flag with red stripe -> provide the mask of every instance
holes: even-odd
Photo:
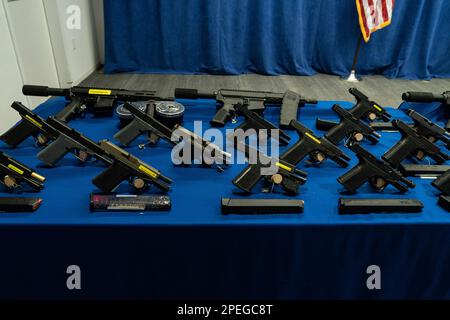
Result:
[[[362,33],[365,41],[368,42],[372,33],[385,27],[389,25],[391,22],[394,5],[395,0],[356,0],[356,3],[359,16],[359,21]]]

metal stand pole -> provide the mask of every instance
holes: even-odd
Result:
[[[361,47],[363,40],[363,38],[362,33],[359,38],[352,66],[350,75],[342,78],[344,81],[351,82],[358,82],[362,81],[362,79],[356,75],[356,67],[358,60]]]

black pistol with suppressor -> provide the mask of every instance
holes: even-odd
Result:
[[[341,120],[338,124],[329,130],[325,135],[328,140],[337,145],[343,140],[347,138],[359,142],[365,138],[374,144],[378,143],[379,139],[381,136],[377,133],[367,124],[361,120],[352,115],[350,112],[336,104],[332,108],[333,111],[337,113]]]
[[[10,129],[0,137],[0,139],[10,146],[12,147],[16,147],[31,136],[35,138],[36,142],[39,146],[45,145],[50,141],[55,139],[60,134],[49,125],[48,125],[44,119],[34,113],[20,102],[15,102],[10,106],[19,113],[22,119],[19,123]]]
[[[70,101],[67,106],[55,115],[56,119],[67,122],[76,117],[82,116],[86,111],[90,111],[97,117],[109,117],[113,115],[114,106],[119,102],[156,100],[173,100],[170,98],[162,98],[158,96],[156,91],[141,91],[117,89],[105,88],[100,88],[82,87],[78,86],[66,89],[60,88],[51,88],[46,86],[24,85],[22,91],[24,95],[31,96],[40,96],[44,97],[53,96],[63,96]]]
[[[294,165],[298,164],[302,160],[308,155],[312,163],[321,163],[328,158],[342,167],[347,167],[351,158],[342,152],[341,149],[324,137],[320,138],[316,137],[312,131],[295,120],[292,120],[290,126],[295,129],[300,137],[299,141],[281,156],[280,159]]]
[[[402,99],[406,102],[421,103],[432,103],[437,102],[442,104],[447,107],[450,106],[450,91],[448,91],[441,94],[436,94],[428,92],[407,92],[402,95]],[[450,120],[446,123],[445,129],[450,132]]]
[[[85,162],[93,157],[107,164],[111,164],[111,160],[104,156],[104,153],[97,143],[86,137],[76,130],[69,127],[63,122],[52,117],[48,117],[46,123],[53,128],[59,133],[57,138],[38,153],[37,158],[47,165],[49,166],[53,166],[68,153],[73,153],[80,161]]]
[[[236,116],[236,111],[235,106],[239,104],[247,104],[250,111],[263,112],[267,105],[281,105],[280,127],[288,127],[291,120],[297,119],[298,108],[307,104],[317,104],[317,100],[313,100],[307,99],[292,91],[288,91],[285,93],[278,93],[259,91],[223,89],[212,92],[202,92],[195,89],[176,88],[175,91],[175,98],[180,99],[215,99],[218,109],[217,113],[211,121],[211,126],[222,127],[231,119]]]
[[[128,110],[134,117],[132,122],[119,131],[114,137],[118,141],[123,145],[127,146],[139,136],[143,134],[147,134],[151,143],[156,144],[160,138],[174,145],[178,144],[182,141],[191,145],[194,157],[196,154],[195,149],[201,150],[201,155],[205,156],[206,155],[205,151],[207,148],[212,158],[207,160],[208,164],[212,164],[214,162],[221,164],[226,164],[231,156],[231,155],[225,152],[212,142],[204,140],[204,139],[179,125],[177,125],[172,129],[167,127],[153,117],[143,112],[130,103],[125,103],[124,108]]]
[[[246,120],[240,125],[234,129],[235,131],[240,129],[244,131],[251,130],[251,129],[255,130],[255,133],[258,134],[259,130],[266,130],[267,136],[271,138],[272,130],[277,130],[279,134],[279,141],[281,145],[287,145],[291,139],[290,136],[262,117],[255,112],[249,110],[248,104],[242,104],[238,103],[235,107],[239,114],[245,117]]]
[[[368,182],[378,191],[383,191],[390,183],[401,192],[406,192],[410,188],[415,188],[415,184],[409,180],[406,179],[388,163],[383,160],[380,160],[356,143],[351,143],[348,147],[355,153],[359,160],[359,163],[344,175],[338,178],[338,182],[344,186],[349,192],[356,192],[357,189],[367,182]]]
[[[402,136],[401,140],[384,154],[382,158],[397,169],[403,160],[409,157],[413,157],[421,161],[427,156],[433,159],[437,164],[441,164],[450,159],[448,155],[442,152],[439,147],[425,137],[421,135],[415,130],[400,120],[394,120],[392,123],[400,132]]]
[[[169,191],[172,180],[164,175],[158,170],[145,163],[107,140],[103,140],[99,142],[99,147],[104,155],[112,161],[110,165],[106,170],[92,180],[94,185],[104,192],[112,192],[124,181],[128,181],[136,190],[141,191],[147,189],[151,183],[163,191]]]
[[[249,166],[240,173],[232,182],[237,187],[245,192],[250,193],[256,184],[264,177],[266,182],[273,186],[280,186],[286,193],[294,195],[298,193],[298,189],[300,185],[304,185],[306,182],[307,173],[298,169],[293,165],[280,159],[275,159],[266,155],[259,151],[250,147],[250,146],[238,142],[236,145],[238,150],[244,152],[249,161]]]
[[[0,151],[0,183],[4,185],[9,191],[15,191],[23,188],[24,183],[25,184],[32,188],[35,191],[39,191],[43,189],[44,185],[45,178],[34,171],[22,163],[12,158],[6,154]]]
[[[347,110],[351,114],[357,119],[361,120],[365,120],[371,122],[378,120],[385,122],[389,122],[392,116],[382,107],[377,103],[371,100],[364,94],[356,88],[350,88],[349,91],[356,99],[357,103],[351,108]],[[320,119],[318,117],[316,124],[317,129],[324,131],[328,131],[334,126],[338,124],[337,122]]]

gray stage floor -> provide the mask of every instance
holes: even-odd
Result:
[[[283,92],[288,89],[302,94],[308,97],[323,100],[354,101],[352,96],[348,93],[347,89],[354,86],[358,88],[365,93],[373,100],[384,106],[392,106],[397,107],[401,102],[401,94],[406,91],[427,91],[439,93],[450,90],[450,79],[435,79],[428,81],[391,80],[381,76],[372,76],[364,77],[362,82],[355,84],[344,82],[336,76],[321,74],[312,77],[294,76],[266,76],[253,74],[236,76],[196,75],[171,75],[149,74],[121,74],[105,75],[101,70],[95,72],[82,82],[81,85],[106,87],[141,90],[158,90],[161,95],[172,97],[175,88],[179,87],[212,90],[223,88],[228,89],[244,89]]]

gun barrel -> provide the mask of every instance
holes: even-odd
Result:
[[[180,88],[176,88],[174,94],[175,98],[182,99],[194,99],[192,100],[199,99],[215,99],[216,97],[216,93],[214,92],[198,91],[200,90],[194,89]]]
[[[310,99],[306,98],[301,102],[304,102],[304,104],[318,104],[318,100],[316,99]]]
[[[438,102],[444,103],[446,99],[444,94],[436,94],[428,92],[407,92],[402,95],[402,99],[407,102],[421,102],[425,103]]]
[[[57,88],[53,88],[46,86],[28,85],[24,85],[22,89],[22,93],[27,96],[40,96],[44,97],[51,96],[65,96],[68,94],[68,90],[66,89]]]

